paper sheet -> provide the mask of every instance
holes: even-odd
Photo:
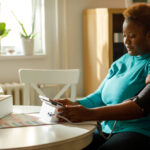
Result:
[[[29,113],[25,114],[10,114],[0,119],[0,129],[5,128],[9,128],[20,127],[35,126],[44,125],[57,124],[54,122],[47,122],[40,117],[39,113]]]

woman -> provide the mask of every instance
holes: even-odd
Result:
[[[117,120],[112,136],[107,140],[102,137],[95,132],[93,141],[86,149],[94,150],[95,149],[102,150],[106,149],[111,150],[113,149],[118,150],[125,150],[133,148],[142,148],[147,147],[150,140],[150,117],[148,109],[146,107],[147,102],[144,102],[143,93],[138,94],[141,90],[146,88],[150,90],[150,86],[146,86],[150,81],[150,5],[145,3],[136,3],[125,10],[123,14],[125,19],[123,25],[124,43],[127,49],[127,53],[120,58],[112,64],[108,74],[101,85],[95,92],[84,98],[79,100],[76,102],[72,102],[66,99],[64,100],[57,100],[65,105],[65,108],[59,108],[58,110],[62,116],[67,117],[71,122],[90,121],[102,121],[102,132],[106,135],[110,134],[114,126],[115,120]],[[63,121],[62,120],[58,115],[59,121]]]

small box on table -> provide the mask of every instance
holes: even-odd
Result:
[[[12,96],[10,95],[0,95],[0,118],[1,118],[13,112],[13,103]]]

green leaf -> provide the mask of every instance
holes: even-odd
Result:
[[[0,35],[4,35],[3,34],[5,31],[6,24],[3,22],[1,23],[0,24]]]
[[[0,39],[1,39],[7,36],[8,34],[11,30],[10,29],[6,29],[6,24],[3,22],[1,22],[0,25]]]
[[[0,40],[1,39],[7,36],[8,34],[8,33],[12,30],[9,29],[5,30],[5,32],[0,36]]]
[[[16,20],[20,26],[21,27],[22,31],[20,34],[22,38],[29,39],[33,39],[36,35],[37,34],[32,32],[29,34],[27,34],[26,30],[22,22],[18,19],[13,11],[11,11]],[[33,26],[32,24],[32,28],[33,30]]]
[[[36,38],[34,37],[39,33],[36,33],[32,34],[32,39]]]

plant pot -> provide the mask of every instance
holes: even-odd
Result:
[[[22,44],[24,55],[29,56],[34,55],[34,40],[32,39],[26,39],[22,38]]]

